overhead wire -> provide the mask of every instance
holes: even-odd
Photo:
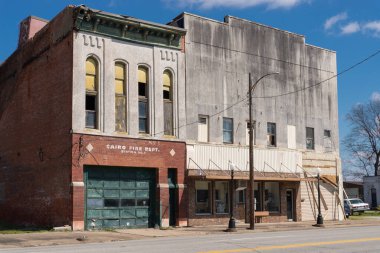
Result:
[[[310,89],[323,84],[328,81],[344,74],[350,71],[360,65],[371,59],[380,53],[380,49],[373,53],[362,60],[345,69],[338,73],[326,79],[309,86],[293,91],[276,95],[270,96],[254,97],[252,98],[261,99],[267,99],[280,97],[300,92]],[[208,116],[210,118],[214,117],[222,113],[243,102],[247,100],[248,96],[243,99],[239,100],[222,110]],[[174,128],[175,130],[191,125],[198,123],[198,119],[197,121],[191,122]],[[164,131],[160,131],[162,132],[154,133],[153,136],[155,136],[164,133]]]

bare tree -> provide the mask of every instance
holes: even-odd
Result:
[[[351,131],[344,139],[343,143],[349,155],[349,159],[345,161],[352,166],[351,172],[354,174],[373,175],[377,176],[379,174],[380,164],[380,100],[372,100],[366,104],[360,104],[353,107],[346,117],[351,126]]]

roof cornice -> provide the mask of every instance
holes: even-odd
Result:
[[[154,45],[176,49],[181,49],[181,39],[186,33],[185,29],[164,25],[154,23],[141,20],[126,16],[117,15],[100,11],[94,10],[82,5],[75,8],[74,15],[74,29],[80,31],[84,31],[115,38],[121,40],[144,44],[150,45]]]

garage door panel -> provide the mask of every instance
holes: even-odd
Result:
[[[104,207],[104,199],[99,199],[95,198],[95,199],[88,198],[87,201],[87,207],[90,208],[100,208]]]
[[[96,228],[106,228],[104,227],[118,228],[149,227],[149,225],[153,226],[155,217],[154,213],[155,187],[155,171],[151,169],[106,167],[94,166],[86,166],[86,222],[86,227],[91,229],[94,224]]]
[[[103,220],[103,227],[111,227],[116,228],[120,227],[120,220],[118,219],[107,219]]]
[[[136,227],[136,219],[121,219],[120,221],[120,225],[122,228],[135,227]]]
[[[145,226],[143,227],[148,226],[148,218],[139,218],[137,219],[136,220],[136,226],[141,226],[139,227]]]
[[[105,195],[102,195],[106,198],[119,198],[120,194],[120,190],[118,188],[117,190],[115,189],[111,190],[107,189],[105,190],[104,190],[103,194]]]
[[[151,183],[147,180],[143,181],[142,179],[141,181],[137,181],[136,184],[136,188],[149,188],[149,183]]]
[[[134,190],[121,190],[120,193],[120,197],[123,198],[135,198],[136,196],[136,191]]]
[[[128,179],[123,179],[125,180],[120,181],[120,188],[129,189],[137,188],[136,187],[136,181]]]
[[[136,216],[135,208],[130,208],[132,209],[124,209],[120,210],[120,217],[123,218],[135,218]]]
[[[136,193],[136,197],[139,198],[149,198],[149,190],[137,190]]]
[[[118,218],[120,216],[119,213],[119,209],[114,209],[116,210],[102,210],[102,217],[105,218]]]
[[[141,218],[147,217],[149,216],[148,211],[148,209],[146,208],[143,209],[139,208],[140,209],[136,209],[136,217]]]
[[[113,179],[111,180],[104,180],[104,188],[119,188],[120,184],[119,180],[117,179]]]
[[[102,198],[103,196],[103,190],[101,189],[87,189],[87,197],[90,198],[95,198],[97,197]]]
[[[103,188],[103,181],[104,180],[95,178],[93,179],[89,179],[87,184],[88,184],[89,187],[96,188]]]
[[[102,210],[88,210],[87,213],[87,218],[92,219],[98,219],[96,218],[102,217]]]

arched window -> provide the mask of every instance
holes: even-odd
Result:
[[[86,60],[86,99],[85,104],[86,116],[86,120],[85,124],[86,128],[90,128],[97,129],[98,127],[97,121],[98,115],[97,105],[98,103],[98,63],[92,56]]]
[[[163,73],[163,99],[164,119],[164,134],[167,135],[173,135],[173,104],[172,100],[173,94],[172,96],[173,85],[173,81],[172,74],[169,70],[165,70]]]
[[[139,107],[139,132],[144,133],[148,133],[149,131],[148,124],[148,120],[149,110],[148,112],[149,98],[148,96],[149,86],[148,72],[147,68],[141,66],[139,67],[138,68],[138,85]]]
[[[124,63],[117,62],[116,64],[115,62],[115,130],[119,132],[127,132],[126,113],[126,68]]]

